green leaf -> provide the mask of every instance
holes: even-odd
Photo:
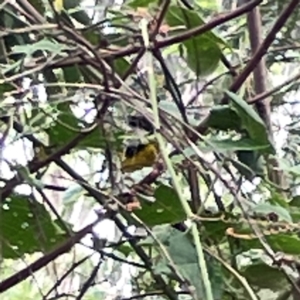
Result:
[[[199,25],[204,25],[205,23],[204,21],[196,10],[191,10],[175,5],[171,5],[168,9],[166,16],[166,20],[167,24],[173,27],[177,26],[181,26],[183,25],[188,29],[189,29],[201,26]],[[208,38],[212,41],[221,44],[226,45],[226,42],[224,41],[212,31],[210,31],[206,33],[201,36],[205,36]]]
[[[271,196],[268,200],[268,202],[272,205],[274,205],[282,207],[286,209],[289,209],[289,204],[287,200],[280,194],[273,191],[271,191]]]
[[[99,149],[103,149],[105,148],[107,144],[106,143],[109,137],[100,135],[98,127],[96,131],[96,129],[78,144],[77,147],[79,149],[94,148]],[[112,135],[110,143],[109,141],[109,146],[114,148],[117,151],[121,151],[123,145],[122,141],[124,136],[124,132],[113,132]]]
[[[242,122],[242,126],[248,133],[251,139],[255,141],[261,145],[269,145],[270,149],[270,153],[275,154],[275,149],[271,144],[268,137],[268,133],[265,125],[263,120],[259,116],[252,106],[251,106],[238,96],[232,92],[226,91],[227,96],[231,99],[230,105],[236,112],[239,116]]]
[[[213,107],[210,113],[206,122],[206,125],[211,128],[219,130],[239,130],[241,127],[241,120],[239,116],[233,109],[228,106],[230,105],[225,105],[223,106],[217,106]]]
[[[300,222],[300,197],[299,195],[294,197],[293,198],[288,204],[289,205],[289,209],[290,215],[291,215],[294,222]]]
[[[52,69],[48,68],[46,68],[42,70],[46,83],[54,83],[56,84],[58,79],[57,76]],[[46,84],[45,89],[46,87],[46,92],[49,98],[50,99],[53,95],[57,96],[56,95],[62,94],[62,89],[61,87],[56,85],[52,86],[48,86],[48,84]]]
[[[101,36],[100,36],[98,31],[93,31],[87,30],[89,31],[83,31],[82,33],[84,37],[88,41],[93,45],[99,45],[99,44],[101,41]]]
[[[259,145],[255,142],[252,140],[248,138],[242,138],[238,140],[234,140],[230,138],[226,139],[219,140],[215,138],[210,138],[205,140],[207,142],[200,142],[199,147],[204,151],[212,151],[221,152],[228,151],[249,150],[261,150],[268,149],[270,145]]]
[[[69,140],[70,140],[83,129],[79,125],[79,121],[74,115],[70,108],[69,104],[67,103],[61,103],[57,105],[57,109],[59,114],[58,117],[58,121],[56,121],[54,125],[47,129],[46,131],[49,135],[50,141],[50,145],[60,145],[64,144]]]
[[[298,255],[300,254],[300,241],[299,237],[295,234],[289,233],[281,233],[283,234],[278,234],[264,237],[266,241],[273,251],[278,252],[282,252],[287,254]],[[261,243],[258,239],[247,240],[239,239],[241,248],[243,251],[247,251],[254,248],[260,249],[264,249],[264,248]]]
[[[68,15],[73,18],[78,22],[86,26],[91,25],[91,20],[88,15],[86,11],[85,11],[80,7],[81,5],[82,0],[64,0],[63,3],[65,9],[68,10]]]
[[[62,68],[63,74],[64,74],[64,78],[66,83],[77,83],[82,81],[82,77],[81,75],[80,68],[76,65],[72,66],[70,66]]]
[[[8,83],[2,83],[4,84],[0,84],[0,97],[3,98],[4,93],[9,92],[15,90],[14,86]],[[0,101],[0,107],[1,109],[2,104]],[[2,102],[2,99],[1,100]]]
[[[14,29],[18,29],[25,28],[30,25],[20,17],[17,9],[12,6],[4,5],[0,10],[0,27]],[[26,33],[15,33],[4,36],[3,40],[1,40],[1,63],[7,59],[3,58],[7,56],[7,53],[11,53],[12,49],[15,45],[25,45],[30,43],[29,33],[25,32]],[[9,65],[4,67],[5,71],[1,69],[2,74],[10,71],[22,63],[22,55],[9,54],[11,60]]]
[[[236,154],[237,154],[238,159],[239,163],[233,160],[232,163],[239,171],[245,177],[250,180],[254,177],[258,175],[260,176],[264,174],[265,171],[264,166],[264,160],[262,156],[256,151],[239,150]]]
[[[131,0],[127,2],[126,1],[126,5],[127,5],[133,8],[146,7],[150,6],[148,5],[154,2],[157,2],[157,0]]]
[[[217,67],[219,63],[222,53],[219,46],[221,44],[225,44],[222,39],[217,36],[211,31],[205,33],[200,36],[193,37],[186,41],[180,44],[186,49],[187,55],[187,62],[190,68],[195,72],[197,76],[206,76],[212,73]],[[205,23],[196,10],[192,11],[178,6],[173,5],[168,8],[166,15],[166,21],[169,26],[173,27],[185,25],[186,29],[191,29],[200,25],[204,25]]]
[[[198,255],[195,248],[187,234],[182,233],[175,229],[169,226],[158,226],[153,229],[154,235],[163,245],[167,251],[172,261],[175,265],[180,274],[194,286],[197,297],[197,299],[204,299],[204,288],[198,261]],[[211,281],[214,298],[219,300],[222,293],[223,282],[222,278],[220,265],[205,254],[209,276]],[[158,261],[155,265],[155,271],[158,273],[167,275],[172,278],[174,275],[169,267],[168,261],[164,258]]]
[[[104,36],[105,40],[110,44],[112,44],[120,47],[124,47],[128,45],[128,37],[124,36],[122,33],[116,32],[111,32],[113,33],[109,33]],[[112,21],[112,27],[113,25],[117,27],[121,25],[121,26],[124,25],[124,21],[122,18],[121,20],[117,18],[116,19],[115,21]],[[125,60],[127,60],[124,58],[120,58]],[[128,21],[126,17],[126,22]],[[120,59],[119,57],[117,60]]]
[[[143,201],[142,208],[134,213],[144,222],[149,226],[152,226],[160,224],[173,223],[179,222],[185,220],[185,214],[182,208],[180,200],[175,190],[169,186],[165,185],[160,185],[155,191],[154,197],[157,200],[152,203],[145,201],[141,197],[141,201]]]
[[[125,244],[120,244],[122,245],[117,246],[117,250],[119,251],[126,257],[133,252],[134,252],[134,250],[130,245],[129,243],[123,243]]]
[[[64,240],[65,235],[58,222],[52,220],[49,214],[43,205],[37,202],[31,203],[28,196],[15,195],[10,199],[6,199],[2,201],[2,205],[0,211],[1,215],[0,222],[0,230],[2,257],[7,258],[18,258],[24,254],[29,253],[33,253],[39,251],[47,251],[53,248]]]
[[[78,184],[73,184],[75,185],[72,185],[64,192],[63,197],[62,199],[65,205],[71,204],[75,204],[75,203],[78,199],[79,198],[83,195],[84,195],[86,191],[84,190],[82,186]]]
[[[52,54],[58,54],[65,50],[70,50],[70,48],[63,44],[56,42],[56,41],[45,38],[37,42],[30,44],[20,45],[16,45],[12,47],[13,53],[17,54],[22,53],[20,54],[24,54],[27,56],[31,56],[37,51],[47,51],[51,53]]]
[[[293,198],[289,203],[290,206],[294,206],[295,207],[300,208],[300,195],[298,195],[294,197]]]
[[[282,169],[287,172],[297,177],[299,177],[300,175],[300,164],[292,166],[284,165],[286,164],[281,164]]]
[[[182,115],[179,110],[177,105],[172,101],[165,100],[161,100],[158,105],[161,110],[166,112],[169,115],[173,116],[174,118],[182,120]],[[199,120],[195,118],[195,114],[193,110],[186,109],[186,115],[188,119],[188,121],[191,126],[195,126],[199,124]]]
[[[17,72],[17,68],[18,70],[20,66],[21,68],[22,62],[22,61],[20,58],[16,63],[8,64],[4,65],[4,66],[1,71],[3,75],[7,76],[7,74],[13,71]],[[4,80],[0,80],[0,83],[5,82],[5,78]]]
[[[113,61],[114,70],[116,71],[118,75],[122,77],[128,69],[130,65],[130,64],[126,59],[122,58],[118,58]]]
[[[276,205],[272,205],[268,203],[262,203],[253,207],[252,210],[256,213],[262,214],[263,215],[267,215],[273,213],[275,213],[278,217],[280,222],[281,221],[293,222],[292,218],[288,211],[284,208],[280,206]]]
[[[74,139],[85,128],[81,120],[77,119],[72,112],[68,103],[60,103],[57,107],[59,112],[58,121],[54,123],[54,125],[44,130],[48,133],[51,146],[63,146],[67,143]],[[75,147],[77,149],[82,149],[91,148],[102,149],[106,146],[107,136],[102,136],[99,130],[99,127],[95,127],[92,131],[88,133],[85,137],[81,139]],[[121,137],[125,134],[122,132],[112,132],[110,144],[114,146],[119,150],[121,147],[122,142]]]
[[[288,283],[286,277],[282,271],[277,268],[273,268],[263,263],[256,263],[243,268],[240,272],[248,281],[250,284],[263,289],[270,289],[274,291],[280,291],[286,287]]]
[[[177,118],[181,118],[181,115],[179,110],[177,106],[174,102],[171,102],[167,100],[161,100],[158,105],[160,109],[164,110],[165,111],[169,114]]]
[[[24,180],[26,182],[32,186],[35,187],[42,189],[44,186],[44,185],[40,179],[36,179],[35,175],[31,174],[26,166],[17,166],[16,168],[18,172]]]
[[[195,72],[197,76],[201,76],[204,77],[209,75],[213,73],[216,69],[218,67],[222,52],[221,51],[218,44],[211,40],[204,34],[203,36],[199,36],[188,40],[182,43],[186,49],[187,53],[187,63],[190,68]]]

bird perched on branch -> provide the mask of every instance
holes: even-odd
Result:
[[[132,172],[141,169],[145,167],[151,167],[156,161],[159,154],[159,146],[156,140],[152,140],[149,138],[146,142],[139,140],[134,141],[129,143],[125,149],[124,154],[124,159],[122,162],[122,168],[123,172]],[[130,127],[136,129],[140,130],[141,129],[146,133],[146,137],[154,133],[154,128],[152,124],[143,116],[128,116],[128,123]],[[178,230],[184,232],[187,228],[183,221],[179,223],[172,224],[173,228]],[[145,192],[140,190],[143,194]]]
[[[140,130],[144,131],[144,139],[136,139],[128,141],[128,144],[125,149],[123,155],[124,157],[122,161],[122,172],[133,172],[141,169],[145,167],[151,167],[155,162],[158,156],[159,152],[159,146],[156,140],[149,138],[154,131],[152,124],[143,116],[128,116],[128,125],[135,130]]]

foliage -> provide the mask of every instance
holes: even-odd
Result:
[[[300,253],[299,150],[298,60],[299,14],[296,0],[282,1],[154,1],[136,0],[120,1],[95,1],[91,9],[89,1],[22,1],[3,1],[0,7],[0,240],[1,265],[0,286],[1,299],[96,299],[203,299],[207,300],[248,299],[268,299],[268,293],[272,293],[272,299],[298,299],[294,286],[299,286],[298,259]],[[137,153],[130,162],[130,172],[124,172],[124,157],[129,146],[150,145],[154,140],[156,144],[151,160],[140,152],[146,162],[136,164]],[[133,116],[139,116],[147,126],[129,124]],[[255,49],[253,37],[264,38],[262,49]]]

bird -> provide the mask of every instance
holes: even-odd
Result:
[[[122,171],[126,173],[127,172],[133,172],[141,169],[145,167],[149,167],[153,166],[157,159],[159,154],[159,143],[155,140],[147,140],[147,142],[136,141],[132,142],[132,140],[125,148],[122,163]],[[143,116],[139,116],[136,115],[128,117],[128,125],[133,128],[138,129],[142,129],[146,134],[147,137],[154,133],[154,128],[150,121],[149,121]],[[172,227],[184,233],[187,229],[187,225],[183,222],[178,222],[180,223],[171,224]]]
[[[138,170],[142,169],[145,167],[151,167],[156,161],[159,154],[159,145],[157,141],[149,138],[154,132],[154,128],[150,121],[149,121],[143,116],[139,116],[135,115],[128,117],[128,125],[135,130],[143,131],[145,138],[143,141],[140,139],[129,140],[124,150],[123,157],[121,164],[122,171],[125,173],[129,173]]]
[[[127,172],[133,172],[137,170],[139,170],[145,167],[150,167],[156,162],[159,152],[159,146],[157,142],[155,141],[149,141],[151,142],[138,144],[128,145],[126,148],[124,154],[124,158],[122,161],[122,171],[126,173]]]

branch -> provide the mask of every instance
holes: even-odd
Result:
[[[35,272],[46,266],[49,263],[61,255],[67,252],[88,233],[90,233],[96,224],[103,219],[103,215],[102,217],[87,226],[78,232],[73,236],[69,238],[59,247],[50,252],[34,262],[25,268],[4,280],[0,284],[0,293],[5,291],[26,279]]]
[[[46,166],[51,162],[55,162],[59,167],[61,161],[60,157],[68,153],[74,147],[85,137],[91,133],[91,131],[87,132],[83,132],[79,134],[63,147],[47,157],[45,160],[36,162],[34,161],[29,162],[27,167],[30,173],[32,174],[36,172],[40,169]],[[23,182],[23,179],[19,176],[15,176],[10,180],[6,183],[5,187],[1,190],[0,195],[0,202],[10,195],[15,187]],[[30,134],[24,134],[23,136],[33,143],[35,145],[39,147],[47,147],[32,135]],[[25,131],[22,125],[15,121],[13,123],[13,127],[17,132],[22,134]],[[9,117],[2,117],[0,120],[1,121],[7,124],[9,123]]]
[[[248,14],[247,19],[252,54],[254,55],[257,50],[258,52],[262,39],[262,21],[260,11],[258,7],[256,7]],[[253,71],[254,87],[256,96],[257,95],[267,92],[267,78],[266,80],[267,71],[264,57],[257,62],[257,66]],[[270,116],[271,112],[270,103],[270,99],[265,98],[264,100],[256,101],[255,104],[256,109],[259,115],[264,122],[266,126],[269,138],[273,143],[274,140]],[[280,187],[283,188],[286,182],[285,177],[282,171],[280,170],[278,161],[275,159],[270,160],[269,157],[266,157],[267,161],[268,176],[270,180]],[[288,8],[288,13],[286,13],[285,18],[282,18],[281,25],[284,25],[289,16],[294,10],[290,5]],[[299,1],[295,1],[295,3],[299,3]]]
[[[207,23],[198,27],[193,28],[182,33],[156,42],[155,47],[156,49],[166,47],[174,44],[179,43],[202,34],[214,28],[227,22],[228,21],[238,17],[251,10],[262,2],[264,0],[253,0],[231,12],[219,16]]]
[[[219,16],[207,23],[198,27],[193,28],[186,31],[182,33],[169,37],[163,39],[155,42],[154,45],[152,42],[152,50],[157,50],[171,45],[175,43],[183,42],[193,37],[203,34],[208,31],[218,26],[223,24],[228,21],[238,17],[250,11],[255,7],[260,4],[263,0],[253,0],[231,12]],[[139,52],[144,51],[144,46],[136,43],[136,44],[123,47],[119,50],[115,51],[104,49],[99,49],[99,56],[103,59],[108,59],[112,60],[135,54]],[[88,63],[86,61],[91,61],[91,57],[87,55],[83,55],[81,57],[77,56],[69,58],[61,58],[54,61],[48,62],[46,67],[51,69],[58,68],[62,68],[68,66],[77,64],[79,65]],[[30,64],[30,63],[26,66],[31,67],[36,67],[36,65],[43,62],[44,58],[40,58]],[[5,82],[10,82],[11,78],[7,78],[0,81],[0,83]],[[38,18],[41,23],[42,19],[38,17],[37,12],[34,14],[36,19]],[[22,2],[26,2],[28,1],[22,0],[18,0]]]
[[[281,29],[284,25],[286,21],[293,12],[299,3],[299,0],[292,0],[286,8],[281,14],[273,26],[271,30],[265,39],[252,57],[247,64],[242,73],[238,76],[234,82],[230,87],[229,90],[236,93],[251,73],[256,67],[258,63],[267,52],[269,48],[275,39],[277,34]],[[206,132],[207,128],[206,124],[207,118],[201,122],[195,129],[199,133],[193,135],[192,140],[194,142],[199,138],[199,134]],[[220,103],[225,104],[228,104],[228,99],[224,96]]]
[[[252,58],[247,64],[243,71],[236,79],[229,89],[229,90],[233,92],[237,92],[253,70],[254,70],[261,59],[267,53],[268,49],[271,45],[275,39],[277,34],[281,29],[284,25],[286,21],[293,12],[299,3],[299,0],[292,0],[285,10],[280,15],[267,36],[255,53]],[[225,104],[227,103],[227,99],[225,96],[222,100],[222,103]]]

